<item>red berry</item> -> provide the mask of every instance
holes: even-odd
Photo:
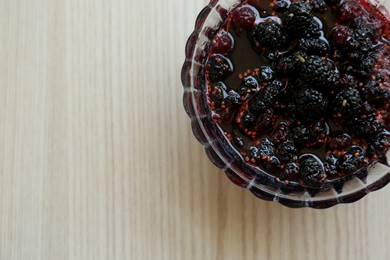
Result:
[[[230,53],[234,46],[234,40],[232,35],[228,32],[222,29],[223,30],[220,30],[213,40],[211,50],[212,53],[217,53],[226,55]]]
[[[245,28],[247,28],[251,27],[254,23],[256,19],[256,12],[251,7],[247,6],[242,6],[234,11],[232,20],[233,20],[234,23],[241,26]]]
[[[342,23],[348,23],[352,22],[355,18],[362,17],[367,15],[367,12],[359,2],[359,1],[348,0],[340,4],[341,5],[337,8],[336,15],[337,19]]]

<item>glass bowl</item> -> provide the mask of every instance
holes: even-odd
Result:
[[[194,30],[188,40],[185,51],[185,61],[182,68],[181,77],[184,88],[183,102],[185,110],[190,118],[193,132],[198,141],[204,146],[207,155],[213,164],[222,169],[230,180],[237,185],[247,189],[257,197],[264,200],[278,202],[288,207],[297,208],[308,207],[321,209],[331,207],[341,203],[352,203],[362,198],[369,193],[381,189],[390,182],[390,167],[379,163],[370,169],[366,181],[362,181],[356,177],[345,182],[340,193],[333,189],[312,196],[307,192],[286,192],[287,187],[274,188],[271,184],[275,183],[275,178],[258,168],[245,163],[241,156],[221,132],[211,118],[211,111],[206,101],[207,88],[205,84],[205,66],[211,41],[231,10],[243,1],[239,0],[211,0],[208,6],[203,9],[197,17]],[[390,9],[390,0],[385,0],[380,3],[375,0],[371,0],[372,4],[388,17],[390,17],[385,8]],[[386,156],[390,162],[390,150]]]

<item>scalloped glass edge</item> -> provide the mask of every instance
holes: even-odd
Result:
[[[195,27],[187,42],[185,52],[186,58],[182,68],[181,78],[184,89],[183,104],[186,111],[191,120],[193,134],[203,146],[210,161],[219,168],[223,170],[228,178],[237,185],[247,189],[258,198],[268,201],[275,201],[285,206],[293,208],[302,208],[307,207],[319,209],[325,209],[340,204],[356,202],[371,192],[379,190],[390,183],[390,167],[379,163],[375,164],[369,171],[365,183],[356,177],[345,182],[342,188],[342,192],[338,193],[333,189],[326,192],[321,192],[312,197],[307,191],[287,193],[282,192],[283,187],[276,189],[267,185],[267,181],[273,181],[267,173],[255,167],[247,166],[243,170],[243,165],[237,167],[236,163],[242,163],[242,159],[237,152],[226,140],[225,136],[218,136],[220,133],[216,124],[210,120],[210,111],[207,111],[207,106],[202,107],[202,95],[206,95],[204,84],[204,65],[207,58],[209,44],[215,33],[220,27],[230,10],[242,2],[244,0],[210,0],[209,4],[201,11],[196,20]],[[390,15],[384,6],[390,9],[390,0],[377,1],[371,0],[369,1],[389,19]],[[388,161],[390,161],[390,150],[386,155]]]

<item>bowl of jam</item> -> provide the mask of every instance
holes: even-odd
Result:
[[[327,208],[338,204],[355,202],[371,192],[382,188],[390,182],[389,152],[390,140],[390,17],[385,7],[390,1],[381,3],[370,0],[309,0],[305,1],[273,0],[211,0],[198,16],[194,30],[186,44],[186,58],[181,75],[184,88],[183,102],[185,110],[190,118],[194,135],[204,147],[209,159],[218,167],[223,170],[232,182],[248,190],[259,198],[280,203],[289,207]]]

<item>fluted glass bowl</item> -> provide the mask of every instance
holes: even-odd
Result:
[[[362,181],[356,177],[346,181],[340,193],[333,189],[312,196],[307,192],[292,192],[284,193],[281,188],[275,188],[270,185],[274,180],[272,176],[256,167],[246,164],[240,155],[221,132],[211,118],[211,111],[207,104],[207,88],[205,84],[205,66],[211,41],[231,10],[243,1],[240,0],[212,0],[199,14],[195,24],[195,29],[188,40],[185,52],[186,56],[181,75],[184,92],[183,101],[185,110],[190,118],[193,132],[198,141],[203,145],[210,160],[218,167],[222,169],[233,183],[247,189],[257,197],[264,200],[278,202],[286,206],[296,208],[308,207],[317,208],[327,208],[342,203],[352,203],[362,198],[369,193],[382,188],[390,182],[390,167],[379,163],[370,169],[366,181]],[[390,10],[390,0],[379,1],[371,0],[372,4],[388,17],[390,16],[385,9]],[[390,150],[386,156],[390,162]]]

